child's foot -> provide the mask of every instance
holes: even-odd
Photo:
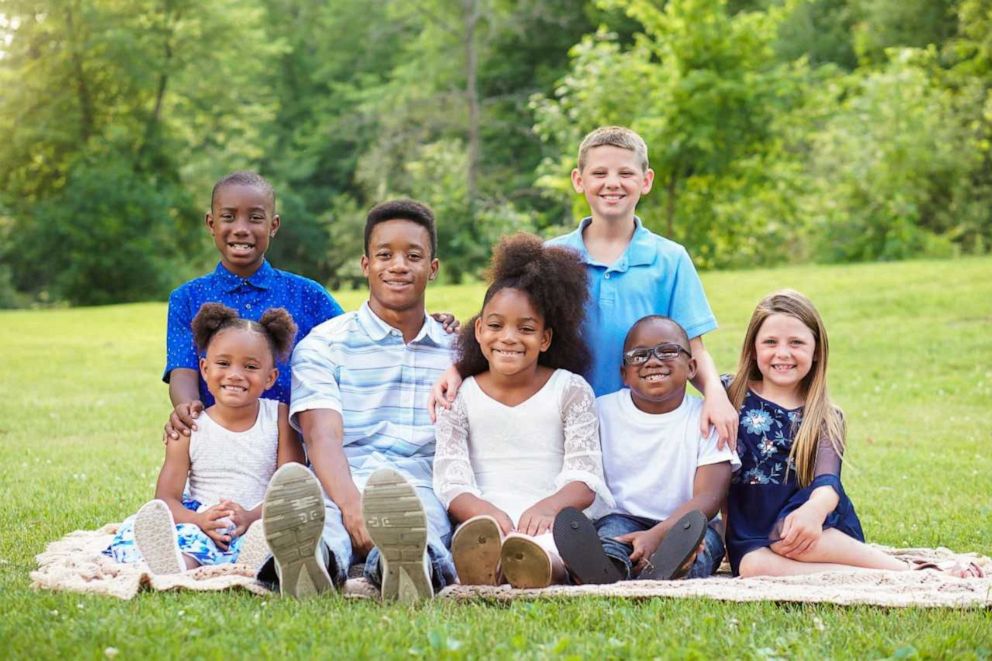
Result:
[[[705,515],[699,511],[692,511],[681,517],[669,531],[659,546],[649,559],[646,566],[637,577],[638,580],[671,580],[681,578],[688,574],[692,566],[691,560],[696,554],[705,534],[708,523]]]
[[[134,522],[134,533],[135,543],[144,560],[153,574],[175,574],[185,571],[186,563],[179,548],[175,522],[167,504],[161,500],[152,500],[144,505],[137,513]]]
[[[500,558],[502,571],[507,580],[513,588],[524,589],[544,588],[551,584],[553,573],[552,561],[548,552],[529,537],[511,534],[504,540]]]
[[[301,598],[312,596],[332,588],[332,581],[319,549],[325,516],[323,494],[319,483],[310,470],[298,463],[289,463],[280,467],[271,479],[263,501],[262,520],[266,541],[276,561],[281,594]]]
[[[456,530],[452,539],[451,550],[459,582],[464,585],[497,585],[502,541],[499,525],[493,517],[486,515],[480,515],[467,520]]]
[[[394,600],[409,603],[434,597],[426,558],[427,540],[427,517],[415,490],[402,475],[392,469],[379,469],[369,477],[363,495],[363,514],[369,535],[380,552],[382,576],[381,596],[383,600]]]
[[[939,571],[958,578],[982,578],[986,576],[980,566],[973,562],[960,562],[956,560],[934,561],[929,561],[921,559],[915,559],[908,561],[911,570],[918,570],[931,569]]]
[[[250,526],[241,539],[237,562],[248,566],[257,572],[271,553],[265,538],[264,523],[260,518]]]
[[[568,507],[559,512],[555,519],[552,532],[558,552],[575,581],[580,584],[605,584],[617,582],[623,578],[619,569],[604,551],[598,534],[592,522],[580,511],[574,508]]]

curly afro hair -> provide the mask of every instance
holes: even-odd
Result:
[[[540,238],[530,234],[521,233],[504,238],[495,249],[489,272],[490,285],[483,300],[483,310],[494,295],[502,289],[511,288],[524,292],[553,334],[550,347],[539,356],[538,363],[551,368],[563,368],[578,374],[585,374],[591,362],[590,351],[581,334],[588,295],[586,269],[578,253],[569,248],[545,246]],[[463,378],[488,371],[489,365],[475,336],[475,323],[481,314],[481,310],[461,330],[457,343],[458,357],[456,367]]]
[[[201,353],[206,351],[210,342],[220,331],[230,328],[238,328],[263,334],[272,353],[274,361],[286,358],[292,348],[297,331],[297,326],[289,312],[283,308],[273,308],[266,310],[257,322],[239,317],[238,312],[233,309],[218,303],[204,303],[195,316],[192,322],[195,344]]]

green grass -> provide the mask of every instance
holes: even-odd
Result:
[[[103,657],[107,648],[117,649],[122,657],[338,656],[561,657],[911,657],[992,657],[992,611],[893,610],[763,603],[738,605],[704,600],[657,600],[641,602],[593,598],[508,605],[434,603],[410,609],[327,597],[303,603],[238,593],[141,594],[132,601],[31,591],[28,575],[45,544],[71,531],[122,519],[151,497],[162,454],[160,432],[169,408],[162,376],[165,304],[142,304],[99,308],[0,312],[0,579],[0,655],[7,657]],[[722,370],[732,370],[744,328],[756,299],[776,287],[791,286],[808,293],[819,307],[831,335],[831,384],[834,397],[847,410],[851,444],[844,478],[871,541],[895,545],[943,546],[992,554],[992,316],[992,258],[951,261],[806,268],[704,274],[703,281],[722,327],[705,339]],[[467,318],[480,304],[481,285],[431,289],[429,307]],[[340,297],[347,310],[356,308],[365,295],[350,291]]]

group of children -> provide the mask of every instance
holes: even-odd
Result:
[[[846,436],[843,417],[828,395],[826,380],[829,342],[820,316],[806,296],[786,289],[761,300],[747,328],[736,373],[722,379],[701,338],[717,324],[685,248],[648,230],[635,215],[637,201],[653,184],[645,143],[630,129],[606,126],[585,136],[571,180],[592,211],[573,233],[545,242],[526,234],[506,238],[497,246],[481,311],[458,332],[453,366],[437,381],[428,405],[436,423],[432,490],[457,528],[449,544],[460,583],[536,588],[564,582],[589,583],[710,576],[726,555],[735,576],[782,575],[846,568],[906,570],[933,566],[900,561],[866,544],[857,516],[839,481]],[[143,557],[155,572],[262,557],[266,554],[260,503],[277,465],[304,461],[302,446],[287,422],[289,368],[285,354],[314,327],[341,313],[341,308],[318,283],[270,267],[263,254],[280,225],[272,187],[257,175],[237,173],[217,182],[206,221],[222,258],[214,273],[181,286],[170,298],[166,377],[174,409],[165,429],[166,458],[153,500],[122,527],[107,553],[124,562]],[[963,577],[981,575],[975,565],[941,568]],[[686,393],[690,381],[704,398]]]

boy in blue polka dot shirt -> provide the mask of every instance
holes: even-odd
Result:
[[[219,180],[213,187],[210,210],[205,216],[205,223],[220,254],[220,262],[212,272],[183,284],[170,294],[167,328],[167,363],[163,374],[174,409],[165,428],[166,438],[178,439],[180,434],[188,435],[195,426],[195,418],[214,401],[199,373],[199,356],[192,339],[191,321],[204,302],[218,302],[235,309],[241,317],[257,321],[268,308],[284,307],[296,322],[298,329],[293,345],[308,334],[313,327],[342,313],[342,308],[323,286],[310,279],[272,267],[265,258],[265,252],[280,226],[280,217],[275,212],[275,191],[267,180],[254,172],[235,172]],[[288,363],[279,362],[277,382],[261,396],[289,404],[292,377]]]

